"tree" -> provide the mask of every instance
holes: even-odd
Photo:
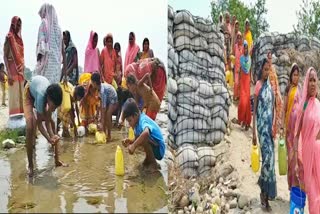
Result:
[[[298,20],[297,26],[293,26],[296,33],[306,35],[310,37],[316,37],[320,40],[320,2],[318,1],[311,0],[311,1],[306,0],[302,0],[302,5],[300,5],[300,10],[296,12]]]
[[[240,31],[244,33],[245,25],[245,19],[248,18],[251,26],[251,30],[253,38],[257,38],[261,33],[268,30],[269,26],[265,18],[267,11],[265,4],[266,0],[258,0],[254,5],[250,4],[251,5],[246,5],[239,0],[213,0],[211,3],[211,15],[214,22],[218,22],[219,16],[221,12],[224,16],[225,11],[229,11],[231,18],[235,14],[239,23]]]

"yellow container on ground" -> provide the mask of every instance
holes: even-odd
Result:
[[[121,148],[118,144],[115,155],[115,174],[118,176],[123,176],[124,174],[124,162],[123,153]]]
[[[257,145],[253,145],[251,151],[251,167],[253,171],[254,173],[255,171],[255,173],[259,171],[260,165],[260,156],[259,149]]]
[[[101,144],[107,143],[106,142],[106,136],[105,132],[97,131],[95,134],[95,139],[96,143]]]
[[[226,70],[226,82],[230,85],[228,86],[233,87],[234,84],[233,75],[232,71],[228,70],[227,72]]]

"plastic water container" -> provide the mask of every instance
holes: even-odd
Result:
[[[95,134],[95,142],[99,144],[105,144],[106,142],[106,136],[105,132],[99,131],[98,130]]]
[[[293,187],[291,188],[290,197],[290,214],[303,214],[304,212],[305,203],[306,199],[306,194],[298,187]]]
[[[69,83],[60,83],[60,85],[62,89],[63,95],[61,107],[62,112],[67,112],[71,110],[71,100],[70,96],[71,94],[71,85],[70,87]]]
[[[260,155],[258,145],[252,145],[251,152],[251,167],[253,171],[254,173],[255,171],[255,173],[259,171],[260,165]]]
[[[123,176],[124,174],[124,162],[123,153],[121,148],[118,144],[117,149],[115,155],[115,174],[118,176]]]
[[[130,126],[128,133],[128,139],[131,139],[129,140],[134,141],[135,137],[133,128],[131,127]]]
[[[287,173],[287,152],[285,140],[283,138],[279,140],[278,147],[278,161],[279,171],[279,175],[286,175]]]

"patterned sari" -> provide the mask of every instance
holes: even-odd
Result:
[[[65,31],[66,36],[69,38],[69,42],[68,47],[67,45],[65,49],[66,57],[66,63],[68,69],[73,63],[74,57],[77,53],[77,50],[71,38],[70,33],[69,31]],[[68,76],[68,80],[73,86],[77,86],[78,85],[78,81],[79,75],[78,64]]]
[[[288,158],[288,175],[287,175],[289,191],[292,187],[299,186],[299,181],[298,179],[300,179],[300,186],[303,190],[304,189],[303,178],[303,169],[301,161],[298,161],[298,156],[297,151],[293,148],[297,148],[297,145],[294,145],[294,135],[295,123],[297,118],[297,114],[296,113],[300,99],[301,94],[301,90],[300,86],[292,86],[289,91],[288,94],[286,110],[285,124],[286,132],[286,142]],[[298,163],[299,169],[299,178],[296,175],[295,170]]]
[[[260,177],[258,182],[262,192],[270,199],[274,199],[277,195],[276,186],[275,164],[274,141],[272,135],[273,108],[274,98],[271,86],[269,80],[268,80],[263,83],[258,96],[257,113],[257,128],[262,158],[262,164]]]
[[[22,114],[24,113],[23,106],[24,81],[24,46],[23,41],[21,37],[21,31],[16,34],[16,28],[19,20],[21,19],[15,15],[12,19],[10,29],[7,35],[6,40],[4,46],[4,59],[6,63],[8,72],[8,77],[14,81],[12,85],[9,84],[9,115]]]

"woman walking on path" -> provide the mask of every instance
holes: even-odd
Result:
[[[61,75],[61,68],[62,60],[64,56],[64,52],[62,40],[63,40],[62,33],[58,21],[57,15],[54,7],[50,4],[44,3],[39,12],[39,14],[42,20],[39,29],[38,33],[37,52],[37,61],[36,74],[44,76],[49,80],[51,84],[54,83],[58,83],[60,79]]]
[[[24,79],[24,67],[25,69],[24,60],[24,46],[23,41],[21,35],[21,25],[22,23],[20,17],[14,16],[11,21],[11,24],[9,32],[7,35],[4,46],[4,60],[7,70],[8,79],[9,87],[8,91],[9,93],[9,115],[22,114],[24,113],[23,104]]]
[[[240,81],[240,100],[238,108],[238,122],[242,127],[246,126],[245,127],[246,132],[249,128],[251,123],[251,115],[250,94],[250,88],[251,58],[248,51],[248,44],[246,40],[245,40],[243,45],[244,49],[244,53],[241,57],[240,59],[240,63],[241,67],[239,75]]]
[[[87,73],[101,72],[100,53],[98,48],[97,47],[98,39],[98,35],[96,32],[92,31],[91,30],[89,39],[85,53],[85,59],[84,68],[84,72]]]
[[[309,210],[310,214],[316,214],[320,213],[320,103],[317,98],[318,88],[318,78],[315,69],[312,67],[308,69],[303,86],[302,94],[297,112],[297,118],[295,126],[295,136],[294,140],[298,146],[298,147],[294,148],[298,153],[298,158],[302,161],[305,187],[309,204]],[[297,175],[300,169],[296,168],[297,172]]]
[[[257,145],[256,131],[256,127],[255,125],[257,121],[257,128],[260,147],[262,156],[262,160],[261,173],[258,182],[261,190],[260,197],[262,206],[266,208],[268,211],[272,211],[268,200],[275,198],[277,194],[276,185],[275,164],[274,143],[274,139],[272,135],[272,125],[275,118],[274,115],[274,97],[271,85],[268,76],[269,78],[270,65],[265,58],[263,61],[261,70],[259,74],[259,79],[255,87],[254,102],[253,125],[253,145]]]
[[[240,58],[242,54],[243,56],[243,47],[242,36],[240,32],[238,32],[237,37],[237,41],[234,48],[235,53],[235,57],[234,74],[234,101],[237,101],[239,98],[239,90],[240,84],[239,80],[240,64]]]
[[[300,186],[300,188],[304,189],[303,178],[303,170],[302,163],[298,159],[298,152],[293,148],[297,148],[297,145],[294,145],[294,134],[295,124],[297,117],[297,107],[298,109],[301,93],[301,88],[299,84],[300,71],[298,65],[294,63],[291,70],[289,78],[289,84],[286,89],[285,94],[285,99],[284,111],[285,115],[283,124],[284,124],[286,132],[286,143],[288,158],[288,173],[287,177],[288,181],[288,187],[290,191],[291,187]],[[296,167],[299,166],[299,172],[300,173],[296,174]]]

